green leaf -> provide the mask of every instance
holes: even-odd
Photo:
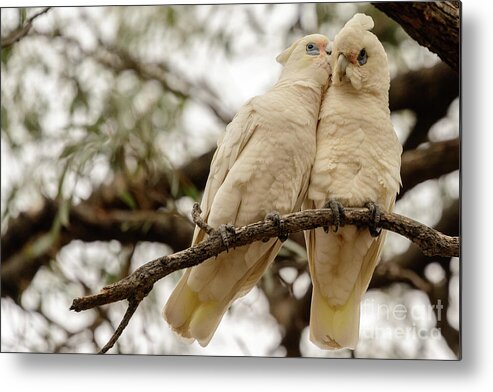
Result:
[[[23,26],[27,18],[27,8],[22,8],[20,9],[19,18],[20,26]]]
[[[1,54],[0,59],[3,64],[6,64],[8,61],[12,53],[12,47],[14,46],[9,46],[5,48],[2,48],[1,50]]]
[[[120,193],[119,197],[125,204],[133,210],[136,210],[137,208],[138,207],[136,202],[132,195],[127,191],[123,191],[125,192]]]
[[[200,197],[200,193],[194,185],[182,185],[182,190],[184,195],[189,197],[196,201],[198,201]]]
[[[51,231],[39,237],[27,248],[26,252],[28,256],[34,259],[46,253],[53,245],[59,234]]]
[[[69,227],[69,216],[71,204],[71,200],[69,199],[63,199],[60,205],[58,213],[59,217],[60,224],[65,227]]]
[[[63,150],[59,157],[59,159],[62,159],[67,158],[71,156],[76,153],[79,148],[81,148],[81,146],[76,144],[68,144],[70,145],[66,145]]]
[[[41,131],[38,114],[32,111],[31,111],[27,113],[26,114],[24,118],[24,125],[29,132],[36,140],[40,138],[41,136]]]
[[[166,23],[170,26],[174,26],[176,22],[176,15],[175,10],[171,7],[166,7]]]

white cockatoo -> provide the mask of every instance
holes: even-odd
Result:
[[[372,18],[363,14],[356,14],[335,37],[331,54],[332,82],[323,99],[317,133],[317,152],[304,209],[331,206],[336,216],[343,215],[343,206],[370,208],[375,219],[379,213],[378,205],[391,211],[400,187],[400,168],[402,148],[391,123],[388,99],[390,80],[387,57],[383,47],[376,36],[369,31],[374,25]],[[378,262],[384,239],[384,232],[379,237],[374,226],[369,229],[347,226],[327,233],[327,227],[305,232],[308,260],[313,287],[310,322],[310,340],[324,349],[355,348],[359,334],[360,302],[367,289],[374,270]]]
[[[277,57],[277,61],[284,66],[279,81],[263,95],[255,97],[242,106],[227,128],[224,137],[220,140],[211,164],[210,172],[201,203],[202,217],[213,229],[225,224],[231,224],[238,227],[262,220],[273,211],[282,214],[299,211],[307,192],[310,171],[315,158],[316,146],[316,130],[322,96],[327,86],[330,72],[329,57],[326,51],[329,39],[319,34],[312,34],[298,40]],[[226,311],[232,302],[250,291],[276,256],[282,244],[279,239],[273,238],[265,242],[259,242],[237,248],[221,254],[185,271],[163,309],[163,316],[175,332],[191,341],[196,340],[203,346],[208,344]],[[196,226],[192,244],[196,244],[204,240],[208,234]]]

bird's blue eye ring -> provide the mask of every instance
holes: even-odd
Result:
[[[366,50],[364,48],[359,52],[358,59],[357,57],[358,62],[361,66],[365,64],[366,64],[368,57]]]
[[[318,46],[311,42],[306,45],[306,50],[307,54],[312,55],[317,55],[320,53],[319,50]]]

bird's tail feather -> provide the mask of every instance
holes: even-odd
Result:
[[[345,304],[337,306],[330,305],[327,299],[322,296],[317,284],[314,284],[312,296],[310,323],[310,340],[322,349],[328,349],[355,348],[358,341],[359,331],[360,307],[359,298],[356,298],[355,292],[353,291]]]
[[[187,341],[191,343],[196,339],[203,348],[208,344],[215,332],[223,316],[233,301],[249,292],[258,281],[277,254],[281,245],[280,241],[275,240],[271,242],[271,246],[265,251],[248,271],[233,287],[229,294],[223,299],[219,301],[211,300],[205,301],[201,301],[197,292],[193,291],[187,283],[191,269],[188,269],[181,278],[166,304],[163,310],[163,317],[177,334],[183,337]],[[227,257],[232,257],[231,252]]]
[[[386,233],[384,232],[375,240],[372,241],[362,261],[360,272],[353,288],[348,298],[344,304],[335,305],[329,303],[328,299],[323,296],[316,280],[316,275],[314,269],[314,261],[316,257],[319,257],[316,251],[316,230],[312,230],[304,233],[307,245],[307,253],[313,285],[310,321],[310,340],[323,349],[355,348],[358,341],[360,317],[360,302],[369,285],[372,276],[379,259]]]

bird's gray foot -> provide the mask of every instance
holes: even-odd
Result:
[[[236,235],[236,230],[234,226],[230,224],[222,224],[216,229],[206,223],[204,219],[200,215],[202,212],[200,207],[198,203],[194,203],[192,210],[192,217],[193,221],[197,226],[203,230],[210,236],[217,234],[220,235],[222,241],[226,248],[227,253],[229,250],[230,244],[228,238],[228,234]]]
[[[278,238],[281,242],[285,242],[288,238],[289,234],[286,229],[284,224],[284,220],[281,219],[280,215],[277,211],[273,211],[267,215],[265,219],[270,220],[278,227]],[[264,242],[268,241],[268,239],[267,238]]]
[[[216,231],[217,232],[218,232],[221,237],[221,239],[226,248],[226,251],[229,252],[230,243],[228,239],[229,234],[236,235],[236,231],[235,226],[234,226],[230,224],[221,224]]]
[[[369,209],[370,213],[370,219],[368,227],[370,233],[372,237],[377,237],[381,234],[381,230],[376,227],[379,225],[381,214],[379,206],[375,203],[371,201],[370,201],[365,204],[365,207]]]
[[[324,208],[330,208],[332,212],[334,220],[333,229],[334,233],[338,231],[339,227],[345,225],[345,212],[344,208],[341,203],[334,199],[329,199],[324,206]],[[326,233],[329,231],[329,227],[327,226],[322,227]]]

